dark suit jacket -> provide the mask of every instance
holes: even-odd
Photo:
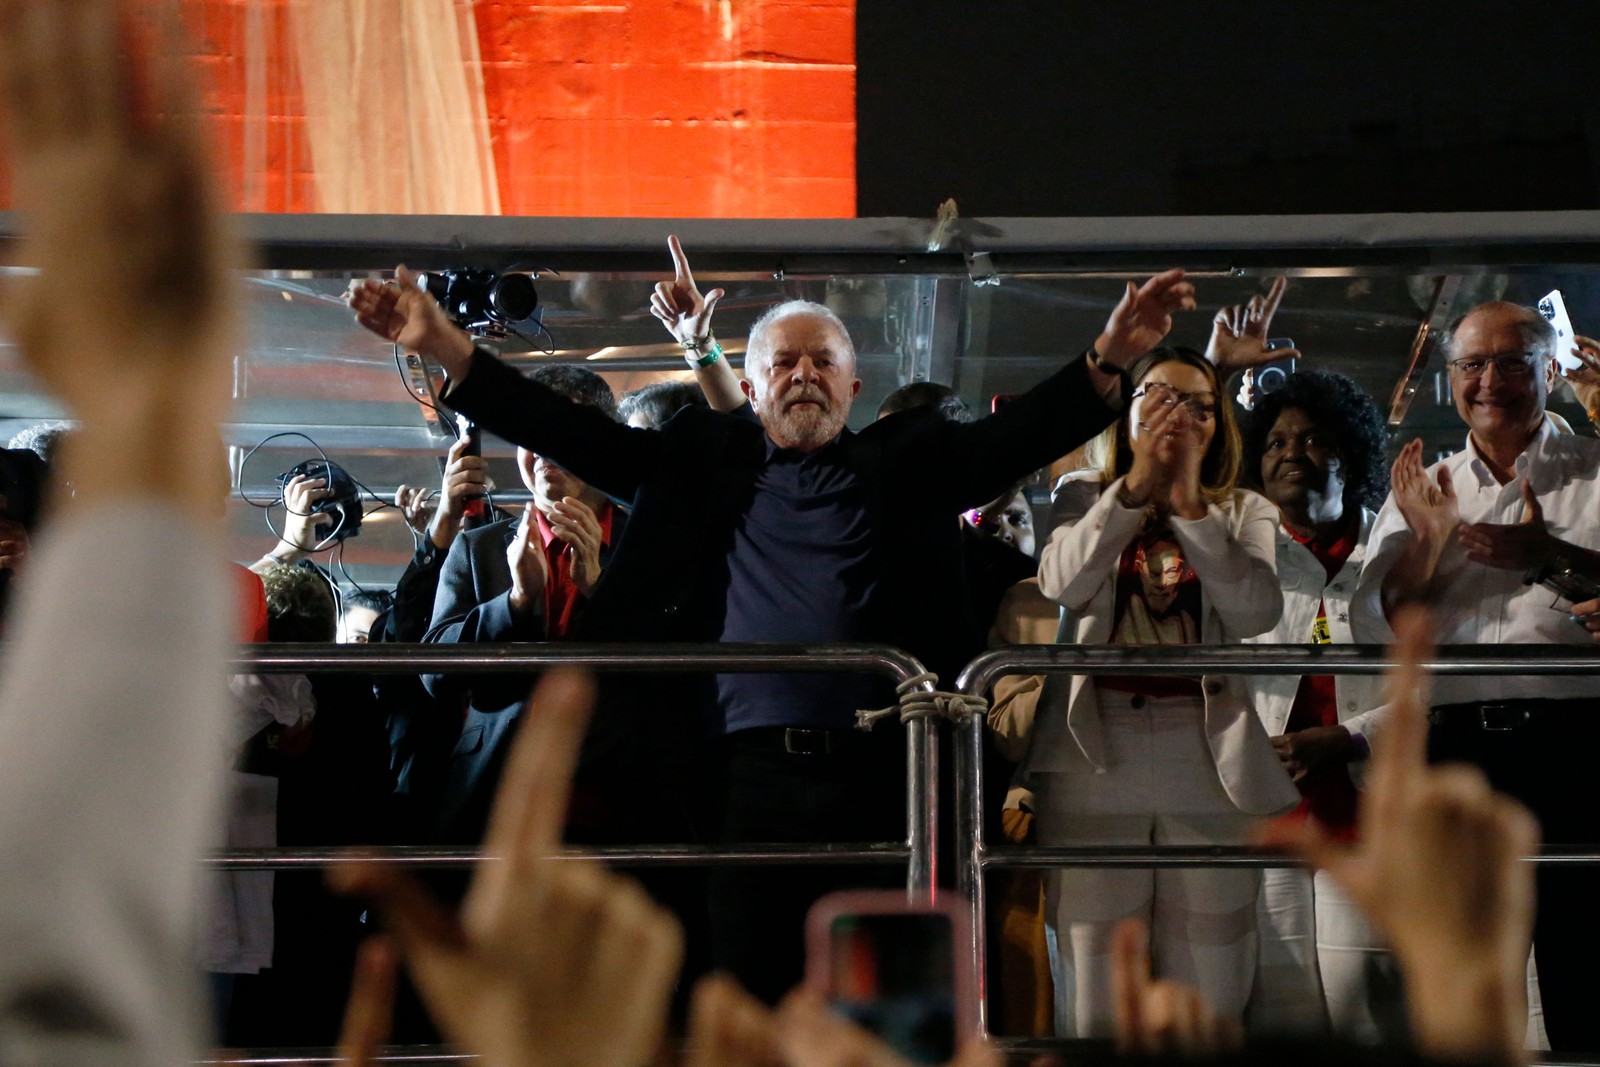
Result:
[[[439,819],[443,837],[472,840],[481,829],[505,755],[506,746],[532,683],[532,675],[464,675],[425,674],[422,681],[431,696],[445,706],[458,707],[469,698],[467,714],[445,774]],[[525,618],[514,615],[508,602],[512,583],[507,551],[516,535],[518,519],[507,519],[461,533],[453,542],[440,574],[431,623],[422,640],[435,643],[483,643],[538,642],[546,640],[543,603],[536,604]],[[624,512],[613,507],[611,541],[601,547],[602,566],[610,562],[611,548],[627,525]]]
[[[631,429],[528,380],[480,348],[468,373],[448,394],[447,404],[507,440],[550,458],[614,499],[632,503],[630,524],[575,630],[574,639],[597,641],[716,641],[721,633],[728,580],[726,557],[765,457],[765,430],[753,420],[697,408],[684,409],[657,430]],[[880,580],[868,607],[872,639],[908,650],[949,682],[968,658],[983,647],[984,633],[968,611],[958,513],[992,500],[1024,476],[1067,453],[1112,423],[1120,413],[1100,401],[1081,357],[989,417],[965,425],[947,421],[931,410],[904,411],[842,438],[848,463],[854,468],[880,546]]]

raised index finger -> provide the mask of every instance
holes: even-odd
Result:
[[[1136,919],[1124,919],[1113,931],[1111,955],[1113,1007],[1118,1051],[1125,1054],[1137,1051],[1142,1044],[1144,992],[1150,983],[1150,966],[1147,931],[1143,923]]]
[[[676,235],[669,235],[668,240],[669,250],[673,258],[676,280],[685,284],[692,288],[694,284],[694,280],[687,257]]]
[[[593,701],[594,688],[591,677],[583,671],[565,668],[550,671],[533,690],[519,735],[511,751],[493,809],[485,841],[491,854],[509,859],[535,860],[556,850],[561,842],[573,772]]]
[[[1409,606],[1398,614],[1393,627],[1397,638],[1392,653],[1398,665],[1388,674],[1387,695],[1391,707],[1390,716],[1373,756],[1371,788],[1377,802],[1380,797],[1393,797],[1402,793],[1405,787],[1425,765],[1428,727],[1426,714],[1430,678],[1421,665],[1432,649],[1433,620],[1428,610]]]

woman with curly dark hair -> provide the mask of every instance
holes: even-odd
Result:
[[[1280,389],[1260,397],[1243,426],[1243,478],[1276,505],[1281,523],[1276,538],[1277,571],[1284,593],[1284,611],[1277,627],[1250,640],[1258,643],[1317,644],[1352,643],[1348,604],[1356,588],[1375,511],[1387,493],[1387,428],[1374,400],[1351,379],[1336,373],[1314,371],[1291,374]],[[1395,973],[1378,939],[1347,898],[1325,876],[1285,869],[1266,872],[1261,901],[1261,962],[1251,1022],[1265,1028],[1321,1027],[1323,1005],[1336,1032],[1362,1041],[1394,1036],[1380,1031],[1380,1021],[1399,1017],[1398,988],[1371,976]],[[1382,699],[1377,678],[1370,676],[1294,676],[1254,677],[1251,684],[1256,710],[1302,799],[1291,818],[1314,821],[1329,836],[1349,838],[1354,834],[1358,789],[1351,769],[1366,759]]]

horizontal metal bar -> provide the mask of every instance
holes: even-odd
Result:
[[[979,866],[1013,869],[1109,868],[1280,868],[1300,866],[1300,862],[1286,853],[1247,846],[1153,846],[999,846],[985,849],[979,858]],[[1600,866],[1600,852],[1589,849],[1560,846],[1545,846],[1538,855],[1527,857],[1527,862],[1543,865],[1578,866]]]
[[[885,674],[901,682],[924,671],[920,663],[904,652],[887,646],[849,644],[815,645],[789,644],[584,644],[540,642],[492,645],[468,644],[364,644],[285,643],[241,646],[229,669],[241,673],[295,672],[300,673],[352,672],[374,674],[419,673],[486,673],[536,670],[562,665],[586,667],[608,672],[713,671],[734,673],[864,671]]]
[[[1063,644],[1010,646],[985,653],[968,664],[956,682],[959,692],[985,693],[996,678],[1006,675],[1040,673],[1178,675],[1219,674],[1257,675],[1276,674],[1378,674],[1395,666],[1385,645],[1324,645],[1132,646]],[[1440,646],[1422,666],[1438,675],[1508,675],[1512,674],[1579,675],[1600,674],[1600,646],[1514,644]]]
[[[341,1064],[336,1050],[324,1048],[251,1048],[247,1049],[218,1049],[213,1056],[196,1061],[200,1065],[226,1065],[230,1067],[321,1067]],[[378,1064],[455,1064],[476,1062],[475,1056],[440,1045],[392,1045],[384,1048],[367,1062]]]
[[[1112,1062],[1113,1046],[1111,1039],[1095,1038],[1064,1038],[1010,1037],[989,1035],[987,1039],[1003,1056],[1007,1064],[1031,1064],[1040,1056],[1060,1057],[1064,1062],[1074,1064]],[[1593,1053],[1551,1053],[1547,1051],[1529,1050],[1529,1055],[1524,1061],[1528,1067],[1600,1067],[1600,1055]],[[1351,1045],[1350,1050],[1352,1062],[1361,1062],[1372,1051]],[[1274,1042],[1274,1050],[1281,1054],[1288,1051],[1281,1042]],[[1242,1062],[1251,1057],[1239,1056]]]
[[[885,842],[844,845],[832,844],[767,844],[720,846],[674,845],[608,846],[564,850],[554,856],[558,859],[595,859],[620,867],[703,867],[737,865],[887,864],[904,862],[912,855],[907,843]],[[319,869],[338,863],[367,863],[419,868],[467,868],[489,856],[473,846],[396,846],[391,848],[366,850],[343,847],[308,847],[218,850],[203,862],[212,870],[245,871]]]

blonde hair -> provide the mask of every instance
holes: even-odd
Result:
[[[1197,351],[1183,347],[1159,347],[1139,358],[1130,368],[1130,376],[1137,387],[1155,367],[1170,362],[1179,362],[1200,370],[1207,378],[1217,399],[1216,426],[1200,469],[1201,494],[1210,503],[1221,503],[1231,498],[1236,488],[1241,463],[1242,445],[1236,420],[1213,365]],[[1086,462],[1100,471],[1102,486],[1108,486],[1131,469],[1132,457],[1127,432],[1128,420],[1132,414],[1132,403],[1123,417],[1093,440],[1086,450]]]

